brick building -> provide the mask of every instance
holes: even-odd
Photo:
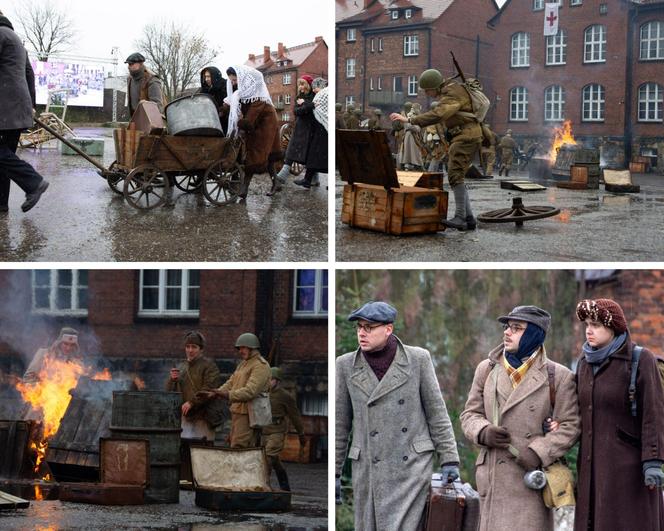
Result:
[[[207,338],[206,355],[215,360],[226,379],[238,363],[233,343],[239,334],[248,331],[255,332],[261,341],[263,355],[275,366],[282,366],[287,379],[296,387],[301,412],[308,416],[307,426],[318,435],[326,434],[327,415],[327,270],[154,270],[40,270],[0,271],[0,368],[0,376],[10,374],[21,375],[37,349],[51,344],[61,326],[72,326],[80,330],[81,350],[92,363],[109,367],[115,375],[123,371],[140,374],[150,389],[162,389],[170,367],[184,359],[182,339],[185,331],[199,328]]]
[[[308,74],[315,78],[320,76],[328,80],[328,47],[324,40],[321,36],[317,36],[313,42],[290,47],[286,47],[283,43],[278,43],[277,51],[271,51],[269,46],[265,46],[262,54],[250,54],[245,65],[255,68],[263,73],[270,94],[278,113],[281,122],[285,123],[294,119],[293,110],[297,93],[297,80],[303,75]]]
[[[560,125],[564,119],[572,120],[574,136],[586,146],[601,147],[604,164],[622,166],[635,155],[652,156],[652,163],[663,169],[664,137],[662,114],[664,85],[664,0],[559,0],[558,35],[544,37],[544,0],[507,0],[499,13],[490,20],[495,48],[493,62],[494,92],[487,95],[494,101],[493,124],[499,133],[510,127],[518,140],[537,140],[548,146],[551,127]]]
[[[337,46],[336,69],[336,101],[346,105],[351,103],[362,109],[381,108],[385,114],[398,109],[406,100],[420,102],[425,109],[428,105],[427,97],[418,88],[419,74],[429,68],[437,68],[446,76],[456,75],[449,51],[453,51],[465,74],[479,79],[490,88],[489,70],[491,59],[490,31],[486,23],[498,10],[495,0],[365,0],[361,2],[336,0],[336,40]]]

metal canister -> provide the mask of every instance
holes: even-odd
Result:
[[[207,94],[195,93],[196,94],[175,99],[166,106],[167,125],[169,134],[187,136],[223,136],[223,131],[216,106],[212,97]]]

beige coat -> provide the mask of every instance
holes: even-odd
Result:
[[[480,431],[491,423],[496,397],[501,417],[499,424],[510,432],[513,446],[519,449],[531,448],[540,458],[543,466],[548,466],[566,453],[578,439],[580,432],[580,423],[574,374],[564,366],[555,363],[555,385],[556,393],[554,417],[560,424],[557,431],[543,435],[542,423],[550,414],[550,397],[545,352],[534,362],[517,388],[513,388],[503,364],[503,349],[502,345],[491,351],[489,358],[478,365],[466,405],[461,417],[462,430],[469,440],[479,445],[478,438]],[[480,531],[516,531],[524,530],[551,531],[553,527],[553,513],[543,504],[541,492],[527,488],[523,481],[525,471],[507,450],[481,447],[476,463],[476,480],[480,498],[481,516]],[[489,360],[493,360],[496,364],[489,377]]]
[[[404,345],[399,341],[394,360],[383,378],[379,381],[359,350],[339,357],[336,362],[336,473],[340,474],[347,451],[352,464],[355,520],[355,529],[359,531],[414,531],[419,523],[429,491],[434,452],[438,454],[440,463],[459,462],[454,433],[439,386],[429,352],[421,348]],[[351,428],[352,442],[348,449]]]
[[[243,360],[238,366],[227,382],[218,389],[222,390],[229,391],[230,412],[238,414],[248,414],[247,403],[255,398],[262,392],[268,392],[271,375],[270,367],[267,361],[258,353],[254,353],[247,360]]]

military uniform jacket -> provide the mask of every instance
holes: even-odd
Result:
[[[498,147],[503,151],[501,152],[511,154],[514,148],[518,147],[516,141],[510,136],[504,136],[500,141]]]
[[[278,433],[286,433],[289,418],[298,434],[304,434],[304,430],[302,420],[294,397],[287,391],[281,387],[278,387],[270,391],[270,400],[273,422],[272,424],[263,428],[263,434],[268,435]]]
[[[255,398],[261,393],[268,392],[271,375],[270,367],[267,361],[259,354],[253,354],[247,360],[243,360],[238,366],[227,382],[218,389],[229,391],[230,412],[238,414],[248,414],[247,403]]]
[[[177,381],[168,378],[165,384],[166,391],[182,392],[183,398],[183,402],[190,402],[193,407],[187,418],[192,420],[202,418],[207,401],[198,399],[195,396],[197,392],[211,390],[217,388],[221,382],[221,375],[215,362],[211,359],[204,356],[199,356],[190,362],[186,361],[179,366],[180,374]]]
[[[439,386],[429,352],[421,348],[405,345],[399,340],[394,360],[383,378],[379,381],[359,349],[339,357],[336,362],[336,471],[339,475],[347,452],[351,461],[354,495],[355,529],[365,531],[414,531],[418,526],[429,491],[434,452],[438,454],[440,463],[459,462],[458,454],[453,430]],[[347,448],[351,428],[352,432],[352,444]]]

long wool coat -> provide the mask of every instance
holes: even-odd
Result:
[[[309,147],[313,124],[315,122],[313,98],[315,94],[311,92],[306,94],[299,93],[297,98],[305,101],[301,104],[296,104],[293,111],[296,117],[291,137],[286,151],[285,160],[305,164]]]
[[[462,430],[470,441],[479,445],[478,437],[482,429],[492,423],[494,403],[497,401],[501,417],[499,424],[510,432],[513,446],[522,451],[528,446],[540,457],[543,466],[548,466],[567,452],[578,439],[580,424],[574,374],[564,366],[554,363],[556,396],[553,416],[561,424],[555,432],[543,435],[542,422],[550,415],[550,399],[546,356],[544,348],[515,390],[503,365],[503,349],[502,345],[489,352],[489,358],[478,365],[466,405],[461,417]],[[480,531],[515,531],[530,530],[545,531],[553,529],[553,512],[544,505],[541,492],[530,489],[524,484],[523,477],[526,472],[506,449],[481,447],[476,463],[476,481],[480,499],[481,518]],[[495,367],[490,374],[490,360],[495,361]]]
[[[22,130],[33,126],[32,110],[35,104],[35,97],[34,74],[26,51],[18,35],[10,27],[0,26],[0,130]]]
[[[242,104],[242,112],[243,118],[239,120],[238,127],[246,131],[246,153],[245,170],[246,174],[258,174],[268,172],[268,162],[279,160],[283,157],[279,135],[279,129],[277,115],[274,107],[267,102],[256,101]]]
[[[644,484],[642,461],[655,459],[664,460],[664,395],[655,359],[652,353],[644,348],[641,355],[637,376],[637,417],[632,417],[628,395],[633,343],[629,340],[601,366],[596,375],[582,357],[577,371],[579,404],[581,412],[582,432],[580,449],[577,463],[578,477],[575,531],[625,530],[664,531],[664,508],[661,491],[648,489]]]
[[[345,354],[336,360],[336,471],[340,474],[346,453],[351,427],[353,432],[348,457],[352,462],[355,518],[355,529],[359,531],[411,531],[416,530],[422,516],[430,485],[434,452],[438,452],[440,463],[459,462],[453,430],[437,380],[429,351],[420,348],[404,345],[398,340],[397,352],[391,366],[380,382],[359,350]]]

